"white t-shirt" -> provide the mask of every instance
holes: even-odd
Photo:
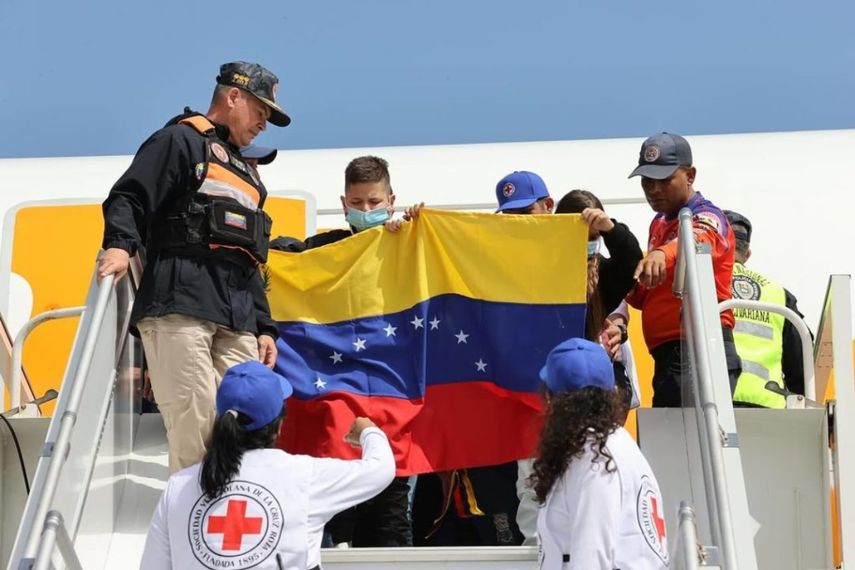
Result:
[[[660,570],[668,568],[669,559],[662,499],[655,476],[634,440],[624,428],[619,428],[607,438],[606,447],[614,458],[615,472],[606,472],[606,458],[600,457],[595,461],[592,449],[588,447],[581,457],[574,458],[561,478],[555,483],[538,515],[538,531],[541,541],[539,570]]]
[[[200,464],[189,467],[171,476],[153,516],[141,563],[141,570],[241,569],[304,570],[320,564],[320,547],[324,524],[337,513],[373,497],[391,483],[395,473],[395,462],[386,435],[377,428],[367,428],[361,433],[362,459],[349,461],[296,456],[277,449],[252,450],[244,454],[239,472],[223,494],[212,502],[205,497],[199,485]]]

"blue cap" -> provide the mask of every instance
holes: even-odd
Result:
[[[613,390],[615,385],[613,364],[602,346],[581,338],[572,338],[563,342],[554,348],[547,357],[546,363],[540,371],[540,378],[550,392],[554,393],[578,390],[587,387],[596,387],[605,390]]]
[[[250,144],[243,147],[240,150],[241,157],[245,159],[256,159],[260,165],[265,165],[270,163],[277,157],[278,150],[274,148],[260,146],[254,144]]]
[[[682,136],[663,132],[652,136],[645,140],[640,151],[638,165],[628,177],[640,176],[660,180],[668,179],[681,166],[692,166],[693,162],[691,149],[689,143]]]
[[[248,361],[231,367],[225,372],[216,396],[217,417],[224,415],[227,411],[232,410],[243,414],[250,418],[251,422],[243,427],[247,431],[253,431],[262,428],[276,419],[281,414],[284,400],[293,393],[293,389],[286,379],[258,361]]]
[[[499,206],[496,211],[499,212],[511,209],[526,208],[541,199],[549,197],[549,192],[542,178],[533,172],[523,171],[515,171],[499,181],[496,187],[496,194]]]

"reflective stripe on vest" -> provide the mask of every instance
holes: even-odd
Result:
[[[222,144],[216,136],[214,125],[206,117],[197,115],[180,121],[180,123],[190,125],[201,134],[206,135],[206,144],[208,145],[207,162],[203,171],[204,175],[197,192],[208,195],[233,199],[246,208],[259,209],[261,194],[257,187],[240,176],[238,164],[245,165],[243,161],[233,155],[226,144]],[[251,175],[246,171],[247,176]]]
[[[785,321],[783,316],[773,313],[751,309],[734,309],[735,320],[734,339],[742,364],[742,373],[738,380],[733,399],[736,401],[769,408],[785,408],[786,401],[783,395],[766,389],[766,384],[771,381],[783,390],[784,386],[781,363],[783,328]],[[784,306],[786,299],[783,287],[739,263],[734,263],[732,290],[734,299],[754,300]]]

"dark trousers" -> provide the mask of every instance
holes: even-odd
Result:
[[[333,544],[348,542],[354,547],[385,547],[412,546],[412,528],[409,515],[409,492],[408,477],[396,477],[389,486],[372,499],[339,513],[328,522],[324,530],[331,535]]]
[[[413,508],[414,541],[416,546],[513,546],[522,544],[523,537],[516,522],[516,515],[519,502],[516,493],[517,461],[504,464],[477,468],[466,469],[473,488],[476,502],[484,515],[460,517],[453,503],[444,513],[444,490],[438,474],[419,475],[416,486]]]
[[[651,352],[655,365],[652,384],[654,390],[653,407],[681,407],[683,379],[689,377],[691,370],[688,360],[688,354],[683,354],[681,346],[682,340],[665,342],[658,346]],[[734,393],[737,381],[741,373],[741,361],[736,350],[731,327],[722,327],[727,370],[729,378],[731,395]]]

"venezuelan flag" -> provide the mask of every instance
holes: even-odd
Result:
[[[272,251],[268,261],[271,311],[280,328],[277,369],[295,385],[280,443],[289,452],[340,458],[357,458],[357,452],[341,440],[356,416],[369,416],[390,436],[400,475],[490,465],[532,456],[542,423],[538,373],[550,349],[566,338],[584,335],[587,228],[578,215],[518,216],[424,210],[419,218],[394,234],[377,227],[334,244],[297,254]]]

